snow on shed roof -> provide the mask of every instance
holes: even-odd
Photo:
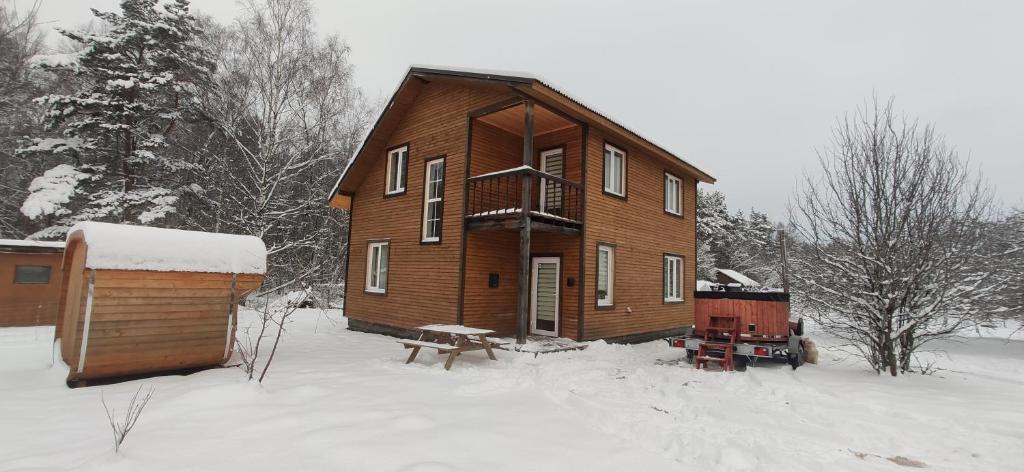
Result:
[[[723,274],[729,278],[745,286],[752,287],[760,287],[760,284],[752,279],[734,270],[728,269],[722,269],[716,268],[715,270]]]
[[[29,240],[7,239],[0,239],[0,251],[4,252],[23,253],[62,253],[64,248],[64,242],[41,241]]]
[[[68,233],[69,239],[78,232],[82,233],[87,246],[86,267],[95,269],[142,270],[173,272],[198,272],[264,274],[266,270],[266,248],[260,237],[237,235],[93,222],[84,222],[74,225]]]
[[[66,245],[63,241],[41,241],[29,240],[7,239],[0,239],[0,246],[10,246],[33,247],[62,248]]]

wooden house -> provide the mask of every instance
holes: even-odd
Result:
[[[64,248],[64,242],[50,242],[2,239],[0,243],[0,327],[54,325],[59,301],[60,279],[59,275]]]
[[[493,329],[523,340],[529,335],[556,336],[581,340],[637,341],[678,333],[695,321],[692,294],[695,284],[695,204],[697,183],[715,181],[707,173],[538,78],[492,72],[411,67],[330,195],[330,206],[351,212],[345,308],[351,329],[402,335],[427,323],[454,323]]]
[[[225,362],[232,353],[239,301],[262,284],[266,263],[266,249],[261,240],[255,237],[90,222],[77,225],[69,231],[61,272],[60,316],[56,329],[62,359],[69,366],[68,385],[91,379],[149,373],[216,365]]]

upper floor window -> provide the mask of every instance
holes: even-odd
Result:
[[[15,275],[14,284],[49,284],[50,278],[51,266],[16,265],[15,270]]]
[[[664,302],[678,302],[683,301],[682,290],[682,274],[683,266],[681,257],[673,255],[664,255],[663,275],[664,285]]]
[[[614,276],[615,258],[614,247],[607,245],[598,245],[597,269],[596,300],[598,306],[613,306]]]
[[[389,242],[384,241],[382,242],[371,242],[368,247],[367,256],[366,291],[374,293],[385,293],[387,286],[388,267],[389,259]]]
[[[625,173],[626,169],[626,156],[625,152],[609,144],[605,144],[604,155],[604,192],[621,197],[625,197],[626,193],[625,185],[626,181]]]
[[[441,237],[443,204],[445,158],[439,158],[427,162],[424,192],[424,203],[421,242],[439,242]]]
[[[408,146],[404,145],[388,151],[386,175],[386,195],[400,194],[406,191],[406,178],[408,159]]]
[[[665,212],[675,215],[682,216],[682,186],[681,179],[670,174],[665,173],[665,199],[664,208]]]

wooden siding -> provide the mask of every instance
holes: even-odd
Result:
[[[225,362],[232,352],[239,300],[262,284],[263,277],[259,275],[237,274],[234,304],[231,295],[232,274],[102,270],[95,270],[94,296],[89,326],[85,327],[85,309],[91,268],[69,276],[79,285],[72,292],[78,296],[65,302],[73,308],[65,321],[61,342],[63,359],[70,367],[68,381],[74,381],[214,365]],[[81,347],[86,328],[88,335],[83,371],[78,370]],[[230,334],[228,320],[229,313],[232,318]]]
[[[0,252],[0,327],[54,325],[59,303],[62,253],[18,253]],[[50,266],[50,278],[47,284],[14,284],[16,266]]]
[[[475,231],[467,233],[465,280],[463,313],[465,325],[493,329],[503,335],[514,335],[516,327],[518,270],[519,264],[519,231]],[[499,277],[498,287],[492,289],[488,285],[488,277],[490,273],[497,273]]]
[[[499,230],[469,232],[467,236],[467,252],[465,276],[464,325],[492,329],[503,335],[514,335],[516,324],[519,233],[515,231]],[[546,256],[561,256],[560,298],[559,307],[560,324],[559,337],[576,338],[578,311],[578,253],[579,237],[555,233],[535,231],[531,234],[531,255],[535,257]],[[498,273],[499,281],[498,287],[488,287],[490,273]],[[568,286],[568,279],[573,279],[573,287]]]
[[[696,253],[695,238],[696,232],[695,219],[696,181],[683,166],[667,166],[663,160],[654,158],[592,129],[588,137],[587,198],[585,253],[588,258],[584,300],[584,340],[617,337],[672,330],[692,325],[694,321],[693,291],[695,287]],[[603,194],[603,151],[606,138],[626,153],[626,199],[621,199]],[[594,289],[596,285],[596,255],[598,242],[615,244],[613,308],[597,307]],[[663,295],[663,257],[666,252],[684,257],[683,303],[665,303]],[[664,174],[667,170],[683,180],[683,218],[667,214],[664,210]]]
[[[448,83],[426,83],[379,148],[409,143],[409,176],[406,194],[384,198],[385,166],[384,151],[378,152],[355,191],[350,239],[346,315],[354,320],[407,329],[430,323],[454,323],[457,317],[467,119],[468,112],[508,99],[510,95]],[[584,339],[619,337],[678,329],[694,323],[696,180],[683,163],[668,163],[662,158],[643,154],[628,143],[617,143],[627,154],[627,199],[618,199],[603,194],[603,144],[607,134],[592,128],[587,141],[586,232],[578,237],[533,231],[531,254],[562,256],[560,336],[577,338],[579,289],[583,288]],[[466,235],[463,310],[463,324],[491,328],[505,335],[514,333],[518,266],[518,233],[511,230],[472,231]],[[473,124],[470,176],[518,167],[522,162],[522,137],[478,120]],[[424,161],[446,155],[443,236],[440,244],[420,245]],[[581,128],[577,126],[535,136],[534,167],[539,169],[539,151],[565,145],[565,178],[574,181],[582,180]],[[615,307],[597,310],[594,295],[596,246],[599,241],[616,244]],[[387,294],[365,293],[367,244],[379,240],[390,240]],[[662,264],[665,252],[684,257],[683,303],[663,302]],[[667,170],[683,180],[683,218],[664,213],[664,175]],[[585,247],[587,274],[578,281],[580,237]],[[498,273],[499,287],[488,288],[488,274]]]
[[[375,160],[355,191],[349,247],[350,252],[345,312],[348,318],[403,328],[412,328],[431,323],[455,323],[457,318],[460,246],[462,242],[462,219],[467,121],[469,112],[509,98],[510,94],[471,88],[445,83],[430,82],[424,85],[381,148],[409,142],[409,173],[407,190],[403,195],[384,198],[385,156],[382,151],[371,157]],[[440,244],[420,245],[425,161],[442,155],[446,156],[443,232]],[[367,245],[370,240],[390,240],[387,290],[385,294],[365,293]]]
[[[778,301],[727,299],[715,299],[701,298],[696,300],[695,310],[696,314],[695,324],[697,333],[702,335],[707,326],[711,315],[731,315],[740,317],[740,334],[745,337],[766,337],[789,336],[789,302]],[[753,332],[748,328],[751,323],[755,325]]]

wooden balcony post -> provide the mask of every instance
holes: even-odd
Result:
[[[521,344],[525,343],[529,328],[530,292],[530,278],[531,274],[530,259],[530,248],[531,230],[530,211],[532,207],[532,175],[528,172],[522,174],[522,186],[520,232],[518,293],[517,330],[517,343]],[[523,137],[523,165],[532,166],[533,148],[533,121],[534,104],[532,100],[525,100],[524,132]]]

